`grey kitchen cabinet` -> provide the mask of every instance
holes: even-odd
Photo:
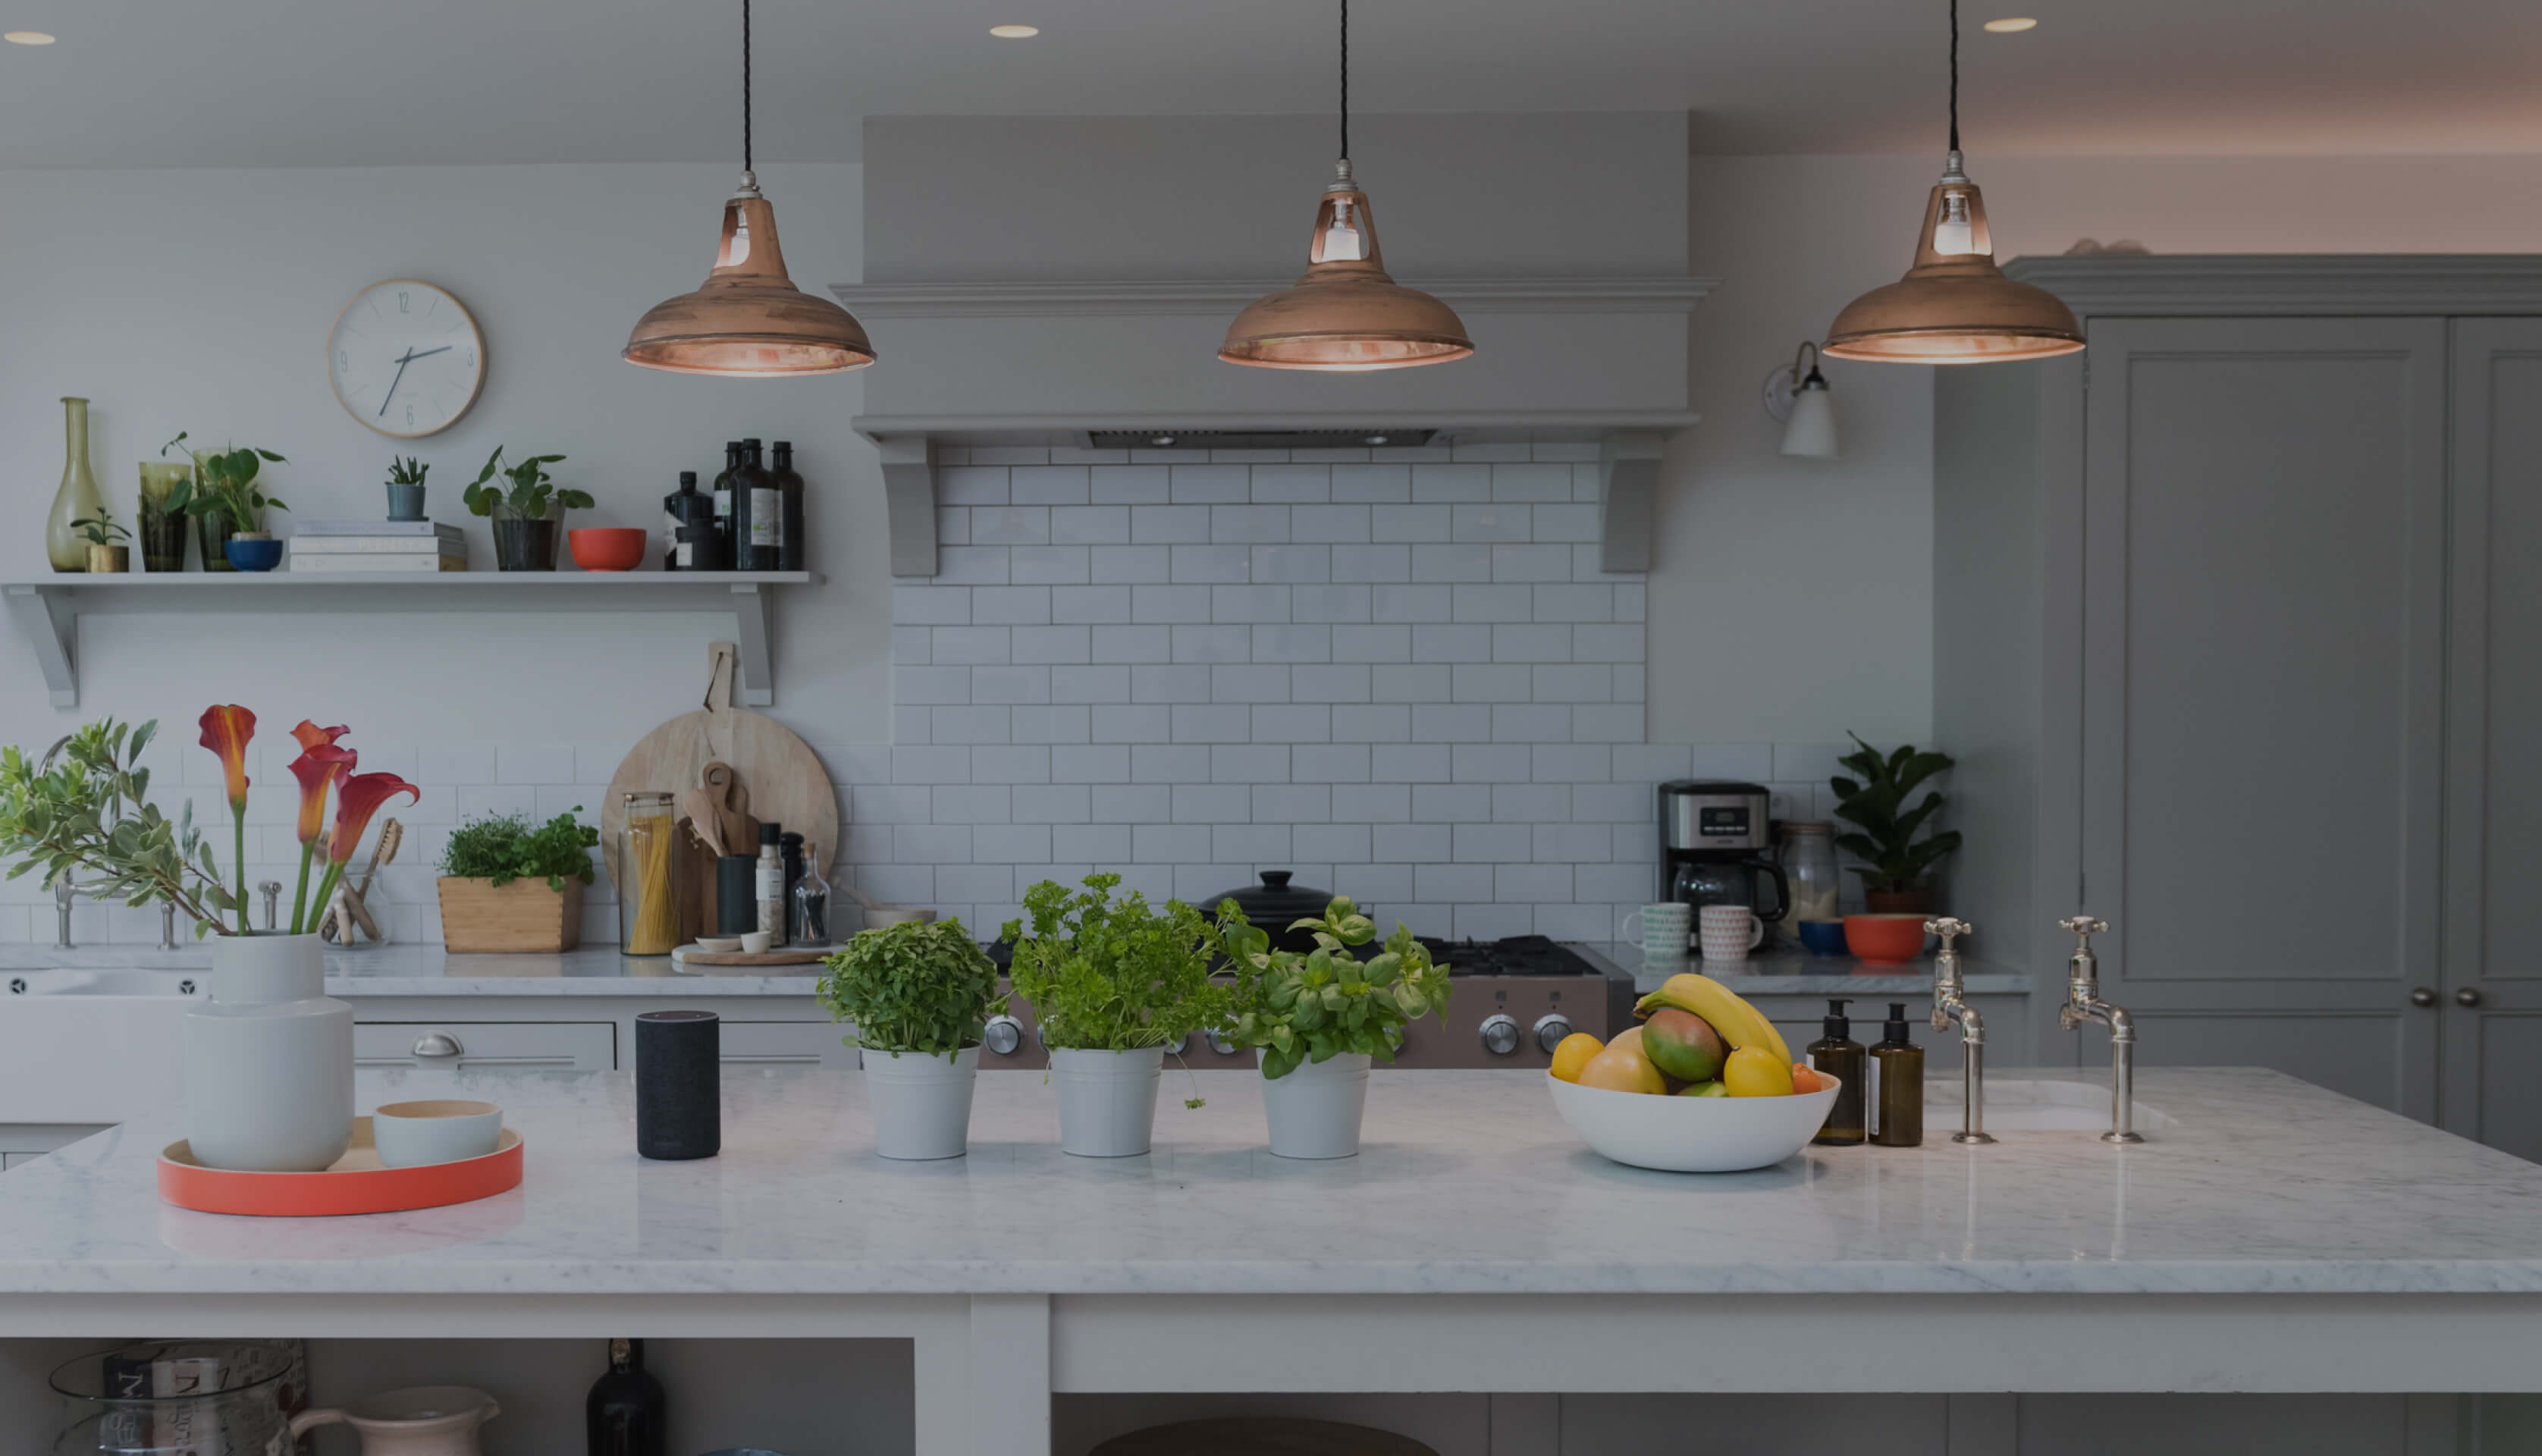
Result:
[[[616,1066],[616,1027],[608,1022],[508,1022],[437,1021],[357,1023],[354,1034],[356,1066],[376,1068],[415,1068],[606,1071]]]
[[[860,1065],[860,1054],[843,1041],[848,1028],[826,1021],[738,1021],[723,1019],[718,1032],[719,1058],[725,1065],[815,1066],[854,1071]]]
[[[2532,760],[2542,491],[2542,262],[2531,258],[2101,257],[2024,261],[2016,272],[2064,296],[2087,324],[2088,352],[2050,364],[1939,370],[1936,378],[1935,740],[1960,760],[1953,818],[1970,841],[1953,868],[1952,903],[1979,925],[1978,954],[2052,973],[2073,944],[2053,922],[2085,911],[2112,922],[2098,942],[2105,995],[2136,1014],[2143,1062],[2265,1064],[2530,1155],[2542,1152],[2542,1117],[2508,1096],[2525,1052],[2542,1052],[2542,996],[2521,970],[2477,948],[2509,954],[2542,925],[2521,887],[2542,855],[2542,771]],[[2044,996],[2036,1020],[2044,1058],[2105,1059],[2106,1032],[2061,1033]]]

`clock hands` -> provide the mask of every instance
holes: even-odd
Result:
[[[393,398],[406,366],[414,360],[448,351],[452,346],[445,345],[418,352],[409,348],[398,360],[398,371],[385,394],[378,414],[383,417]]]

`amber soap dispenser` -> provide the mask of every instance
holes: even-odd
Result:
[[[1865,1103],[1865,1047],[1850,1039],[1846,998],[1829,998],[1829,1011],[1823,1022],[1824,1037],[1805,1049],[1812,1069],[1838,1079],[1840,1088],[1824,1125],[1812,1141],[1827,1145],[1858,1145],[1866,1141]]]
[[[1877,1070],[1876,1120],[1870,1140],[1879,1146],[1918,1147],[1922,1141],[1923,1081],[1923,1052],[1910,1041],[1905,1003],[1891,1003],[1883,1040],[1870,1049],[1869,1056]]]

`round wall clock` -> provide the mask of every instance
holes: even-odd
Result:
[[[450,427],[469,410],[484,388],[486,355],[482,334],[472,315],[452,294],[430,284],[404,278],[375,283],[355,296],[338,312],[329,341],[329,374],[334,393],[348,413],[379,433],[403,439],[426,436]]]

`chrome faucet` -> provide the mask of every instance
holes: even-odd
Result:
[[[268,933],[277,929],[278,900],[284,887],[278,879],[262,882],[258,887],[263,899],[263,909],[264,928]]]
[[[1922,928],[1940,938],[1934,964],[1935,982],[1931,1025],[1937,1030],[1946,1030],[1956,1022],[1963,1039],[1963,1127],[1951,1139],[1964,1144],[1990,1144],[1997,1140],[1982,1129],[1984,1024],[1980,1011],[1964,999],[1964,981],[1955,939],[1974,932],[1973,924],[1948,916],[1927,920]]]
[[[177,911],[175,901],[163,901],[161,905],[162,928],[158,949],[164,952],[172,952],[180,949],[176,936],[175,926]]]
[[[2067,998],[2059,1009],[2059,1027],[2070,1031],[2087,1022],[2101,1023],[2110,1028],[2113,1059],[2113,1125],[2100,1140],[2113,1143],[2141,1143],[2144,1139],[2132,1129],[2132,1062],[2135,1040],[2134,1024],[2129,1012],[2100,998],[2096,958],[2089,937],[2109,930],[2107,921],[2083,915],[2060,919],[2058,927],[2076,935],[2077,947],[2068,960]]]
[[[73,883],[70,870],[66,868],[55,878],[52,887],[57,912],[57,933],[56,950],[70,950],[75,948],[72,937],[72,909],[74,900],[79,896],[93,893]]]

